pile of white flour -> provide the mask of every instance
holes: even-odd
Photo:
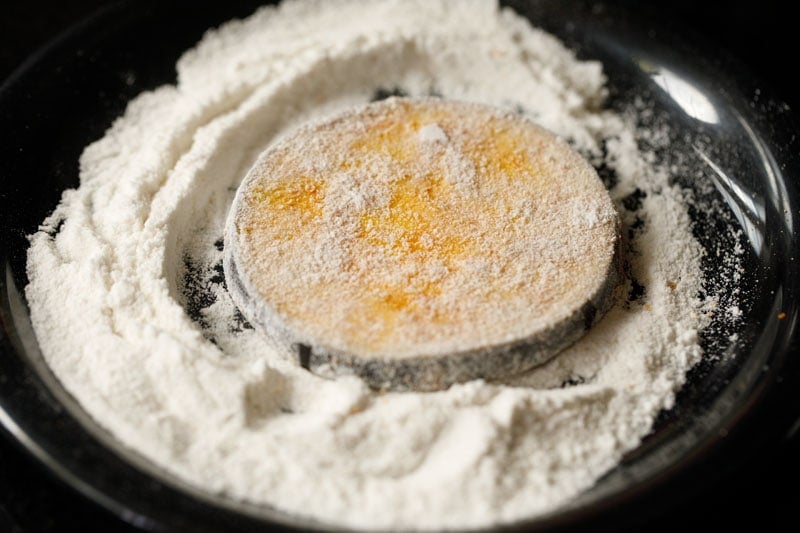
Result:
[[[579,61],[559,41],[491,1],[462,2],[455,11],[447,0],[329,1],[294,0],[211,31],[178,62],[179,83],[138,96],[102,139],[87,147],[81,159],[81,187],[65,192],[61,203],[31,239],[26,293],[39,343],[52,370],[92,417],[129,447],[175,475],[203,489],[329,523],[361,528],[432,528],[489,526],[551,511],[593,485],[649,432],[658,411],[670,407],[688,369],[702,357],[697,334],[709,321],[697,296],[702,288],[701,247],[692,237],[684,193],[638,149],[634,123],[602,108],[605,80],[600,63]],[[389,90],[416,96],[433,94],[514,109],[568,140],[595,165],[605,165],[617,173],[611,191],[624,223],[637,226],[625,254],[629,292],[587,336],[547,365],[507,383],[469,382],[438,393],[374,393],[355,377],[326,381],[294,365],[245,323],[232,304],[220,272],[222,230],[235,188],[259,153],[294,126],[373,98]]]

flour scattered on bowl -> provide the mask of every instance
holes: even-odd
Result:
[[[86,148],[81,160],[81,186],[65,193],[59,206],[31,239],[26,294],[39,344],[52,370],[90,415],[124,444],[178,478],[204,490],[327,523],[362,528],[416,528],[479,527],[533,517],[559,508],[591,486],[649,433],[658,412],[671,406],[688,370],[702,357],[698,336],[709,320],[705,312],[715,302],[701,275],[702,248],[692,236],[686,193],[674,184],[675,172],[660,168],[650,153],[638,149],[641,138],[633,119],[604,109],[605,79],[601,63],[579,60],[557,40],[492,1],[463,2],[456,11],[447,0],[322,1],[290,1],[211,31],[178,64],[178,83],[138,96],[102,139]],[[245,322],[227,294],[221,263],[223,227],[235,189],[260,152],[298,125],[389,94],[430,95],[480,102],[516,111],[566,139],[604,174],[629,239],[624,251],[625,287],[610,313],[581,340],[548,364],[504,383],[470,382],[435,393],[374,393],[357,378],[321,379],[296,366]],[[421,134],[428,143],[442,140],[434,124]],[[597,214],[576,210],[590,225]]]

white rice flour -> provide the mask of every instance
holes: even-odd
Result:
[[[513,521],[551,511],[593,485],[648,433],[659,410],[670,407],[688,369],[701,358],[697,332],[708,322],[700,302],[702,249],[692,236],[683,193],[638,148],[633,123],[602,107],[605,80],[600,63],[580,61],[557,40],[492,1],[449,2],[445,0],[329,1],[294,0],[210,32],[178,61],[178,83],[138,96],[102,139],[87,147],[81,159],[80,188],[65,192],[61,203],[31,239],[26,292],[37,337],[49,366],[86,411],[125,445],[185,481],[203,489],[329,523],[361,528],[423,528],[476,527]],[[595,165],[606,164],[618,177],[610,192],[626,224],[639,221],[624,258],[637,298],[623,296],[600,323],[580,341],[546,365],[506,383],[469,382],[438,393],[374,393],[356,378],[321,379],[296,366],[244,322],[228,296],[220,270],[222,227],[236,187],[260,151],[298,124],[371,100],[377,92],[398,91],[414,96],[433,94],[514,109],[566,139]],[[621,202],[638,188],[641,201],[632,212]]]

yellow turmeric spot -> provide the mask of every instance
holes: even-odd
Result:
[[[294,179],[288,179],[273,187],[266,188],[262,186],[256,186],[249,192],[248,205],[254,209],[270,208],[280,210],[291,210],[298,216],[305,218],[321,216],[324,198],[322,183],[304,176]]]

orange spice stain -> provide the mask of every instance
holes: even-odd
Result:
[[[373,239],[382,232],[391,234],[393,246],[392,253],[401,254],[420,252],[429,254],[433,257],[449,262],[466,253],[467,244],[463,231],[465,222],[459,214],[447,209],[455,203],[464,203],[453,200],[452,186],[436,175],[420,179],[403,178],[393,184],[388,210],[377,214],[379,220],[372,222],[372,231],[364,234],[369,242],[374,243]],[[376,214],[367,214],[366,219],[374,218]],[[386,239],[379,238],[378,242],[385,243]]]
[[[477,167],[483,169],[485,178],[491,180],[502,179],[506,180],[519,178],[523,176],[531,177],[537,174],[532,161],[526,152],[530,145],[524,133],[515,128],[510,128],[506,125],[498,124],[498,119],[492,118],[486,126],[485,130],[473,136],[474,140],[465,147],[465,152],[472,160]]]
[[[455,269],[459,261],[472,256],[494,254],[492,249],[479,249],[469,234],[470,220],[479,212],[493,211],[507,200],[503,184],[511,180],[532,179],[537,174],[535,166],[527,151],[526,137],[522,131],[506,127],[493,117],[484,129],[471,133],[466,144],[458,147],[475,166],[479,183],[497,182],[497,195],[479,202],[460,195],[453,184],[447,181],[444,162],[434,158],[424,177],[407,173],[391,182],[389,208],[365,212],[360,217],[358,238],[368,246],[380,249],[400,265],[414,262],[433,261]],[[455,117],[431,110],[402,108],[398,112],[377,121],[349,145],[355,157],[347,163],[361,168],[360,153],[382,153],[401,168],[407,168],[419,158],[419,128],[434,122],[447,131],[459,127]],[[428,305],[442,293],[441,282],[411,278],[405,284],[371,289],[365,314],[378,330],[373,338],[375,348],[401,318],[442,323],[458,319],[445,315],[437,305]]]
[[[312,220],[322,216],[323,210],[325,185],[322,181],[303,176],[299,176],[293,179],[288,179],[275,186],[256,186],[251,189],[246,199],[247,204],[253,214],[247,219],[248,223],[239,229],[246,234],[250,234],[256,231],[265,231],[268,227],[273,237],[289,240],[295,236],[298,229]]]
[[[276,186],[268,188],[259,186],[251,189],[248,204],[254,208],[263,208],[268,207],[274,210],[292,210],[294,214],[304,218],[311,218],[321,216],[324,198],[323,187],[319,180],[314,180],[305,176],[301,176],[295,179],[289,179]]]
[[[379,248],[398,269],[417,263],[432,262],[451,267],[473,250],[474,244],[465,232],[468,222],[465,218],[469,213],[468,209],[454,210],[452,186],[434,174],[421,179],[406,176],[392,183],[388,209],[374,210],[361,215],[358,237],[368,248]],[[373,291],[368,313],[377,318],[389,328],[402,314],[414,320],[421,319],[426,309],[425,303],[443,293],[439,281],[425,280],[413,274],[403,285],[385,285]]]
[[[433,261],[450,267],[471,252],[474,245],[465,230],[469,224],[468,218],[478,206],[460,197],[452,184],[446,181],[444,163],[435,157],[424,176],[416,175],[410,170],[419,157],[419,129],[427,124],[436,123],[442,128],[450,121],[442,112],[429,109],[416,109],[403,106],[390,116],[382,118],[371,125],[365,133],[352,141],[349,147],[354,156],[349,165],[363,166],[358,154],[382,153],[391,158],[393,164],[409,171],[390,182],[390,196],[388,207],[366,211],[360,215],[358,239],[369,248],[379,249],[397,266]],[[367,313],[388,332],[402,315],[414,320],[425,314],[426,303],[443,293],[440,282],[420,279],[413,275],[404,285],[372,287]]]
[[[429,312],[425,302],[430,300],[441,294],[442,290],[437,283],[429,282],[421,282],[417,279],[411,279],[408,285],[383,285],[370,291],[371,296],[366,299],[366,308],[357,312],[350,317],[351,323],[355,324],[360,328],[371,327],[374,332],[366,346],[372,349],[378,348],[386,339],[401,319],[405,318],[412,321],[425,320],[429,322],[442,323],[453,319],[438,312]],[[415,290],[413,285],[422,285],[421,290]],[[433,305],[434,310],[438,309]]]
[[[427,124],[440,122],[446,118],[446,113],[435,109],[416,107],[403,102],[391,115],[377,119],[369,125],[368,131],[351,142],[349,147],[351,152],[358,153],[381,153],[389,156],[396,162],[406,163],[414,161],[419,154],[419,145],[417,137],[420,128]]]

